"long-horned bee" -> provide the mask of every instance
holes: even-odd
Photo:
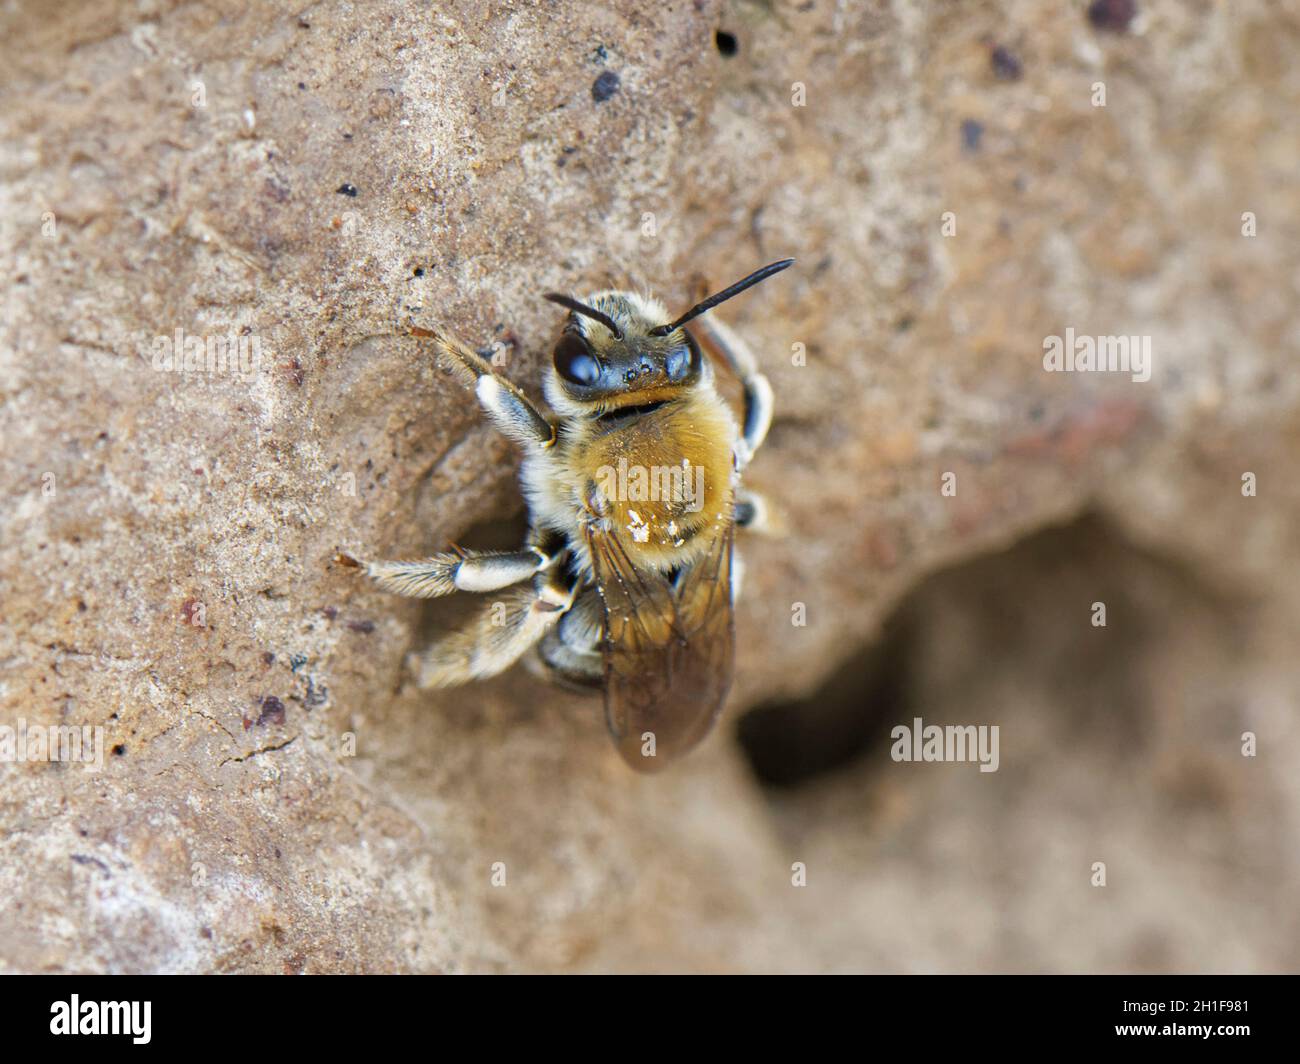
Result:
[[[531,515],[527,544],[515,552],[456,550],[417,561],[371,561],[366,569],[383,589],[417,598],[512,589],[503,602],[491,603],[471,625],[444,638],[415,659],[417,678],[422,687],[448,687],[501,673],[534,647],[551,678],[587,687],[603,686],[608,726],[623,758],[637,770],[654,771],[695,746],[711,729],[731,684],[734,655],[733,604],[740,568],[733,552],[734,528],[761,524],[765,510],[759,498],[741,489],[738,478],[767,434],[772,415],[772,389],[739,336],[705,312],[794,263],[787,258],[762,268],[671,320],[658,300],[623,291],[601,291],[582,301],[552,292],[544,297],[569,311],[544,381],[547,415],[473,350],[439,330],[412,329],[433,342],[440,361],[466,379],[492,423],[523,449],[521,479]],[[716,390],[708,352],[730,368],[744,388],[744,415],[740,426]]]

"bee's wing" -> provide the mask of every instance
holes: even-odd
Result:
[[[605,704],[608,726],[624,760],[640,771],[656,771],[694,746],[708,733],[720,710],[731,683],[734,659],[734,630],[731,585],[734,524],[729,519],[717,532],[709,552],[673,581],[659,573],[636,567],[616,531],[592,531],[588,536],[595,573],[605,609]],[[646,733],[654,733],[654,757],[644,755]]]

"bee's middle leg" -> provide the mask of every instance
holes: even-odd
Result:
[[[736,528],[761,534],[773,532],[773,524],[767,502],[760,493],[744,488],[738,488],[736,495],[734,514]],[[744,580],[745,568],[742,557],[738,551],[733,551],[731,578],[732,598],[734,603],[739,599]]]
[[[557,556],[534,545],[518,551],[461,551],[442,553],[416,561],[374,561],[366,564],[367,574],[384,590],[410,597],[425,598],[441,597],[457,591],[484,592],[499,590],[515,585],[551,567]]]
[[[768,505],[763,496],[758,493],[745,488],[739,488],[736,493],[734,509],[734,519],[737,528],[761,534],[772,531],[773,526]]]

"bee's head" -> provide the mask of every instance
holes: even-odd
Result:
[[[707,371],[696,340],[681,326],[662,336],[653,332],[667,320],[666,312],[656,301],[626,292],[609,291],[595,294],[582,303],[559,296],[546,297],[570,309],[570,314],[554,350],[552,372],[548,374],[547,391],[554,404],[556,390],[573,412],[605,413],[625,406],[641,405],[668,399],[694,386]]]
[[[766,267],[699,304],[672,322],[663,306],[655,300],[622,291],[599,292],[584,302],[552,292],[544,297],[571,311],[554,351],[552,371],[547,375],[546,392],[552,406],[568,413],[602,414],[625,407],[670,400],[708,377],[710,370],[693,336],[684,327],[686,322],[791,264],[794,260],[783,260]]]

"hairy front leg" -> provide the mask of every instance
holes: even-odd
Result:
[[[724,362],[740,381],[744,390],[744,421],[737,462],[738,468],[743,470],[765,439],[772,421],[774,401],[772,388],[766,376],[759,370],[757,362],[749,346],[726,324],[709,313],[702,316],[691,327],[697,331],[700,341],[710,353]]]
[[[506,378],[494,372],[489,361],[461,342],[439,331],[414,326],[411,331],[414,336],[430,339],[434,344],[440,363],[450,368],[474,389],[480,403],[488,417],[501,432],[525,448],[550,448],[557,438],[554,424],[538,410],[519,388]]]

